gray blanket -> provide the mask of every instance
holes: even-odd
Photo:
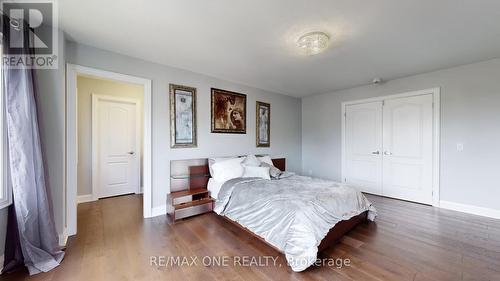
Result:
[[[239,178],[228,181],[222,186],[215,204],[215,212],[237,222],[261,237],[284,253],[288,263],[294,271],[303,271],[316,261],[319,244],[333,226],[343,220],[347,220],[368,210],[368,219],[373,221],[376,215],[376,210],[362,193],[351,187],[336,182],[301,176],[292,176],[278,180],[266,180],[254,178]]]

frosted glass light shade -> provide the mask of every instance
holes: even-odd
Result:
[[[298,47],[303,50],[306,54],[310,55],[314,55],[320,53],[328,48],[329,44],[329,37],[326,33],[322,32],[311,32],[306,34],[305,34],[300,37],[297,42]]]

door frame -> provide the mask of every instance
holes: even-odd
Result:
[[[343,102],[341,104],[341,118],[342,122],[341,127],[341,169],[342,181],[346,182],[346,177],[345,173],[346,169],[346,137],[345,133],[346,127],[346,106],[363,103],[382,101],[392,99],[416,96],[429,94],[433,94],[433,171],[433,206],[439,207],[440,203],[440,91],[440,87],[437,87],[423,90],[414,91],[391,95],[381,96],[371,98],[354,100]]]
[[[89,67],[73,64],[66,64],[66,106],[65,161],[65,180],[66,202],[65,207],[66,235],[70,236],[77,234],[77,163],[78,159],[77,128],[77,75],[84,75],[121,82],[137,84],[143,85],[144,92],[143,111],[143,197],[143,217],[146,218],[152,217],[152,111],[152,80],[148,79]]]
[[[140,160],[142,156],[142,149],[137,149],[142,147],[141,136],[141,113],[138,107],[140,103],[138,99],[98,94],[92,93],[92,115],[91,128],[92,134],[91,139],[92,161],[92,200],[98,200],[100,191],[98,185],[100,174],[100,160],[99,162],[100,143],[98,135],[97,122],[99,122],[98,114],[100,105],[99,102],[104,101],[108,101],[128,103],[132,103],[136,105],[135,113],[136,117],[135,121],[137,130],[136,131],[135,139],[137,144],[136,150],[138,150],[136,154],[138,158],[139,164],[137,168],[138,169],[139,181],[137,188],[135,191],[136,195],[141,193],[140,179],[141,179],[140,173],[141,169]]]

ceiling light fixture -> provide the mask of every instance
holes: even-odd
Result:
[[[319,54],[328,48],[329,42],[329,37],[326,33],[317,31],[315,32],[311,32],[303,35],[298,39],[297,43],[298,47],[305,51],[306,54],[311,55]]]

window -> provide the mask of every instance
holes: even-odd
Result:
[[[7,149],[6,118],[5,94],[4,91],[3,66],[0,66],[0,128],[1,126],[0,135],[0,182],[1,186],[0,193],[0,209],[9,206],[12,202],[12,195],[7,175],[7,157],[8,153]],[[0,58],[3,57],[2,49],[0,44]]]

